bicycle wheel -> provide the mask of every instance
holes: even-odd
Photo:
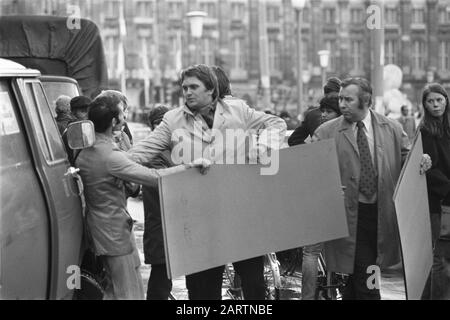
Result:
[[[232,264],[227,264],[225,267],[224,277],[223,281],[223,285],[227,288],[227,295],[233,300],[243,300],[243,293],[241,285],[241,281],[240,277],[236,273],[234,269]]]
[[[347,275],[338,273],[331,272],[327,270],[325,261],[322,252],[319,256],[319,260],[317,285],[316,294],[316,300],[342,300],[342,296],[345,286],[347,279]]]
[[[281,279],[279,265],[277,258],[275,253],[270,253],[265,256],[264,270],[264,274],[266,291],[266,300],[280,300]]]
[[[303,257],[302,252],[302,248],[295,248],[277,253],[276,255],[280,264],[279,266],[281,277],[280,299],[287,300],[301,300],[302,272],[302,263]]]

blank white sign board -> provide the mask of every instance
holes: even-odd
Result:
[[[204,270],[224,264],[258,256],[271,252],[280,251],[348,236],[348,231],[335,145],[333,139],[305,145],[279,150],[279,169],[276,175],[260,175],[261,165],[213,165],[206,175],[201,175],[197,169],[190,169],[184,172],[161,177],[159,181],[162,216],[168,273],[172,278]]]
[[[426,179],[426,175],[420,175],[419,171],[421,158],[423,153],[421,133],[419,133],[400,176],[394,195],[394,199],[400,236],[403,262],[405,275],[405,285],[407,299],[412,300],[416,300],[420,299],[429,273],[431,268],[433,258],[432,254],[431,231]]]

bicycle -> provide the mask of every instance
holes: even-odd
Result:
[[[281,279],[280,275],[279,262],[276,257],[276,253],[269,253],[264,256],[264,271],[265,293],[265,300],[280,300]],[[235,273],[233,265],[230,263],[225,266],[224,278],[224,282],[225,286],[228,286],[227,295],[233,300],[243,300],[244,296],[239,275]]]

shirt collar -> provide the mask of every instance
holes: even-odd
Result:
[[[204,107],[200,110],[196,111],[191,110],[187,105],[186,102],[183,107],[183,111],[185,114],[189,114],[193,116],[200,115],[206,115],[216,110],[217,102],[218,101],[212,101],[214,102],[209,105]]]
[[[361,121],[363,122],[365,127],[367,131],[371,131],[369,129],[371,128],[372,124],[372,117],[370,109],[369,109],[367,114],[365,118]]]
[[[369,109],[367,114],[365,118],[361,120],[363,122],[365,130],[367,130],[367,132],[370,132],[372,125],[372,115],[370,109]],[[353,130],[356,130],[357,128],[357,122],[354,122],[352,128],[353,126]]]

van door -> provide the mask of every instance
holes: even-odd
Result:
[[[82,220],[81,205],[76,185],[72,178],[66,175],[70,166],[64,146],[55,121],[53,117],[41,84],[39,80],[18,81],[17,85],[23,88],[22,92],[26,92],[26,98],[28,102],[24,104],[26,110],[23,114],[29,116],[28,120],[33,133],[37,140],[40,151],[40,170],[50,212],[51,265],[49,299],[72,298],[73,290],[67,286],[67,280],[71,274],[67,273],[69,267],[79,266],[81,262],[80,254],[83,228]]]
[[[48,292],[50,248],[49,220],[44,191],[36,172],[31,150],[18,109],[18,105],[10,86],[10,79],[0,77],[0,211],[0,299],[46,299]]]

